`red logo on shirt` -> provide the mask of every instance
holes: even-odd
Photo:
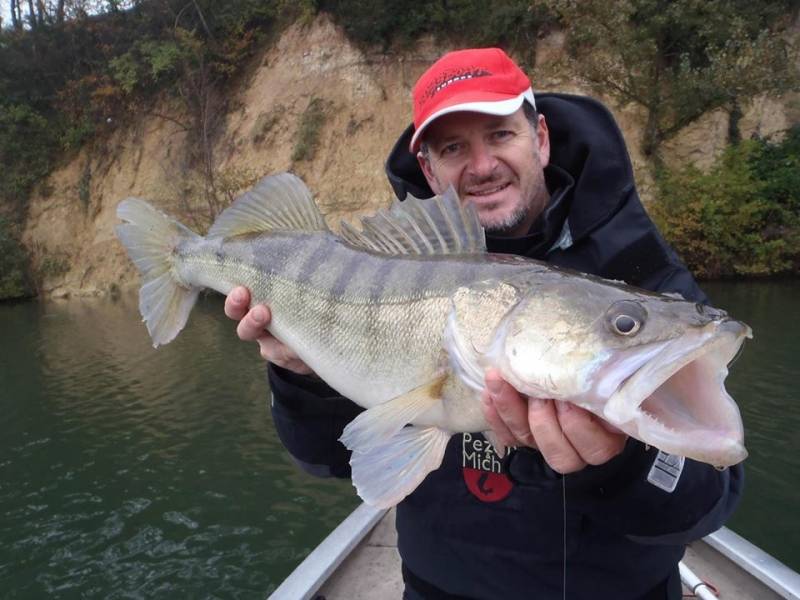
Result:
[[[502,471],[502,466],[491,444],[479,435],[464,433],[462,437],[462,470],[465,483],[469,491],[482,502],[495,502],[500,501],[507,497],[513,488],[513,483]]]

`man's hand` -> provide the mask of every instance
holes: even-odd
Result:
[[[313,374],[312,370],[300,359],[294,351],[271,335],[265,328],[269,325],[271,318],[271,313],[268,307],[264,305],[256,305],[250,309],[250,293],[245,287],[236,287],[228,295],[225,302],[225,313],[229,318],[240,321],[237,327],[237,336],[244,341],[254,341],[258,343],[261,356],[266,360],[286,369],[299,374]]]
[[[524,397],[505,381],[496,370],[490,370],[486,375],[486,386],[483,396],[483,413],[499,441],[508,446],[524,445],[537,448],[551,467],[558,472],[564,474],[582,470],[587,464],[596,465],[602,464],[621,453],[625,445],[627,436],[589,412],[567,402]]]

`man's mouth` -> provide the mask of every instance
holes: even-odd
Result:
[[[470,196],[479,198],[482,197],[487,197],[502,191],[506,189],[511,184],[507,182],[505,183],[495,184],[478,188],[468,188],[465,193]]]

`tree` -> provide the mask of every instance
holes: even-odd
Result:
[[[22,30],[22,20],[21,9],[19,0],[9,0],[10,3],[9,10],[11,16],[12,28],[16,31]]]
[[[569,52],[573,68],[591,85],[604,93],[609,93],[623,103],[634,102],[646,109],[647,119],[641,150],[658,164],[660,145],[708,111],[719,108],[727,110],[731,118],[730,133],[735,142],[743,100],[759,93],[780,93],[790,90],[797,82],[786,40],[774,32],[781,18],[788,13],[793,0],[778,0],[756,3],[743,0],[550,0],[568,27],[570,38]]]

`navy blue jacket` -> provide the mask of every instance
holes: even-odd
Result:
[[[649,599],[681,597],[676,567],[687,543],[719,528],[734,510],[742,490],[742,466],[719,471],[705,464],[686,459],[673,492],[651,483],[648,476],[659,467],[670,469],[673,459],[630,438],[623,453],[607,463],[562,477],[550,469],[535,450],[520,449],[501,462],[479,434],[465,434],[452,437],[441,466],[397,507],[398,545],[411,598],[562,598],[565,579],[567,598]],[[547,118],[551,142],[551,160],[544,173],[552,199],[527,236],[514,239],[487,237],[489,251],[520,254],[656,291],[681,293],[688,299],[705,303],[706,297],[655,228],[640,203],[623,138],[609,111],[590,98],[556,94],[537,95],[538,110]],[[349,476],[348,452],[337,440],[343,428],[361,409],[322,383],[272,366],[269,371],[276,428],[288,451],[307,470],[318,475]],[[400,137],[385,166],[397,197],[432,195],[414,159],[407,150],[411,127]]]

